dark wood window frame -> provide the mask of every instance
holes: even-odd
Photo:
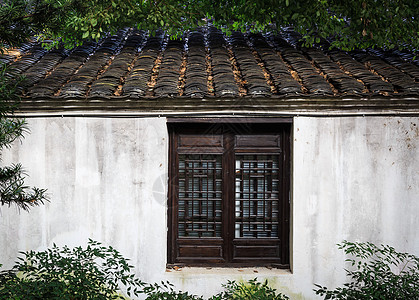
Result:
[[[288,119],[269,122],[264,119],[240,122],[235,119],[232,123],[228,119],[204,121],[188,121],[176,119],[168,123],[169,139],[169,190],[168,213],[168,267],[175,265],[182,266],[242,267],[259,266],[269,266],[281,268],[289,268],[290,202],[290,141],[291,124]]]

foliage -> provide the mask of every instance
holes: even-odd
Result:
[[[93,299],[126,299],[123,293],[124,290],[128,296],[145,294],[147,300],[203,300],[203,297],[180,291],[175,291],[172,283],[166,282],[147,284],[138,279],[132,272],[133,266],[129,265],[127,261],[118,251],[111,247],[105,247],[100,243],[89,239],[87,248],[77,247],[71,250],[66,246],[59,248],[54,244],[52,248],[38,252],[33,251],[21,252],[24,257],[19,257],[17,263],[12,269],[0,271],[0,299]],[[226,290],[214,296],[209,300],[227,300],[231,299],[258,300],[284,300],[289,299],[268,286],[268,281],[261,283],[256,278],[247,282],[238,283],[231,281],[223,285]]]
[[[19,100],[16,90],[18,85],[23,79],[20,77],[12,77],[5,65],[0,66],[0,151],[11,146],[11,143],[22,138],[27,129],[25,119],[10,117],[13,113]],[[43,204],[48,199],[46,195],[46,190],[37,188],[30,188],[23,183],[26,175],[20,164],[15,164],[10,166],[0,167],[0,205],[9,205],[14,204],[23,209],[27,210],[32,206]]]
[[[139,295],[143,283],[131,273],[133,268],[119,252],[111,247],[106,247],[96,241],[90,240],[86,248],[78,247],[71,249],[67,247],[60,248],[55,245],[51,248],[41,252],[30,251],[22,253],[25,257],[20,259],[12,269],[0,272],[0,299],[125,299],[122,292],[122,288],[126,289],[128,295]]]
[[[318,43],[323,38],[334,37],[331,46],[350,50],[355,48],[380,47],[392,48],[397,47],[407,47],[413,50],[419,49],[419,18],[419,2],[415,0],[354,0],[350,1],[330,0],[180,0],[155,0],[151,1],[135,0],[16,0],[3,0],[0,9],[0,39],[3,45],[16,45],[32,34],[37,33],[43,38],[61,38],[64,43],[70,47],[87,39],[98,39],[110,32],[114,32],[119,28],[129,26],[152,30],[161,28],[170,34],[181,36],[185,30],[204,24],[205,20],[210,20],[216,25],[224,28],[228,33],[232,30],[272,30],[287,26],[292,26],[303,35],[306,44]]]
[[[51,0],[3,0],[0,7],[0,39],[2,48],[16,46],[20,44],[31,36],[36,34],[42,40],[50,38],[54,39],[55,43],[49,45],[57,45],[59,40],[70,48],[86,40],[93,39],[97,40],[124,27],[136,27],[151,30],[161,28],[165,29],[167,33],[176,35],[190,28],[204,24],[203,16],[203,8],[206,1],[187,1],[167,0],[163,1],[123,0],[63,0],[59,1]]]
[[[160,284],[156,283],[145,286],[143,291],[147,296],[146,300],[162,300],[160,299],[167,300],[204,300],[201,296],[192,295],[187,292],[178,292],[173,289],[173,285],[169,282],[163,282],[163,280]]]
[[[330,290],[317,284],[316,294],[323,296],[327,299],[393,299],[391,300],[419,299],[419,258],[410,254],[397,252],[394,248],[387,245],[377,246],[369,242],[364,243],[343,241],[339,246],[346,254],[354,257],[347,260],[351,266],[346,272],[351,281],[334,290]]]
[[[339,47],[345,50],[351,50],[355,48],[381,47],[392,48],[405,46],[413,50],[419,49],[419,21],[417,17],[419,13],[419,2],[415,0],[385,0],[381,1],[371,0],[353,0],[349,1],[331,0],[260,0],[256,1],[250,0],[215,0],[210,7],[209,15],[213,17],[218,25],[227,25],[230,29],[243,30],[249,28],[255,30],[262,30],[268,28],[272,23],[278,28],[282,26],[291,26],[303,35],[306,44],[320,43],[321,38],[333,37],[332,47]]]
[[[226,290],[210,299],[214,300],[233,299],[258,300],[284,300],[289,299],[287,296],[276,292],[276,290],[268,286],[268,281],[266,280],[262,283],[257,281],[257,278],[244,282],[238,283],[234,281],[228,281],[227,285],[222,285]]]
[[[40,30],[44,27],[44,21],[49,13],[47,4],[40,5],[41,1],[11,0],[1,1],[0,10],[0,53],[4,53],[7,47],[18,45],[26,40],[33,34],[35,29]],[[18,86],[25,78],[15,75],[12,70],[2,63],[0,63],[0,151],[11,146],[14,141],[21,139],[28,130],[24,119],[13,117],[13,113],[17,107],[20,100],[18,93]],[[48,199],[46,195],[46,190],[38,188],[31,188],[25,185],[24,181],[26,174],[22,168],[21,164],[14,164],[10,166],[0,167],[0,205],[10,205],[15,204],[20,208],[27,210],[32,206],[43,204]]]
[[[228,283],[223,286],[225,291],[211,297],[210,300],[236,300],[240,299],[247,300],[285,300],[290,298],[280,293],[276,293],[276,290],[268,286],[268,281],[261,283],[255,278],[247,282],[237,283],[234,281],[228,281]],[[204,299],[203,297],[190,294],[187,292],[178,292],[173,289],[173,285],[169,282],[162,282],[159,284],[157,283],[148,285],[144,288],[144,292],[147,296],[146,300],[157,300],[161,299],[168,300],[200,300]]]

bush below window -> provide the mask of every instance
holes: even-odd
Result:
[[[40,252],[30,251],[22,253],[25,258],[19,258],[13,269],[0,272],[0,299],[58,299],[62,300],[79,299],[126,299],[123,292],[124,290],[128,296],[134,295],[138,296],[142,290],[143,283],[132,273],[133,266],[129,265],[127,261],[118,251],[111,247],[106,247],[95,241],[90,240],[86,248],[78,247],[71,249],[65,246],[61,249],[55,245],[51,248]]]
[[[329,290],[325,287],[317,285],[316,294],[323,296],[327,299],[366,299],[370,300],[381,299],[401,300],[414,299],[419,299],[419,258],[413,255],[406,253],[397,252],[393,247],[386,245],[377,246],[369,242],[363,243],[356,243],[345,241],[338,245],[346,254],[354,257],[346,260],[350,263],[351,268],[346,270],[347,275],[351,281],[333,290]]]
[[[162,299],[167,300],[204,300],[202,296],[193,295],[187,292],[175,291],[172,284],[165,282],[158,284],[147,284],[143,282],[134,275],[132,267],[128,262],[118,251],[111,247],[106,247],[98,242],[90,240],[86,248],[78,247],[71,249],[67,247],[60,248],[55,245],[51,248],[40,252],[30,251],[22,253],[24,257],[19,258],[15,266],[10,270],[0,271],[0,299],[104,299],[127,299],[126,296],[138,296],[143,293],[150,300]],[[390,246],[377,246],[371,243],[355,243],[344,241],[339,246],[346,254],[354,257],[347,260],[352,267],[346,271],[351,281],[333,290],[317,285],[316,294],[323,296],[327,299],[390,299],[394,300],[419,299],[419,258],[411,254],[398,252]],[[290,298],[269,287],[267,281],[262,283],[254,279],[246,282],[229,281],[224,287],[224,291],[208,299],[211,300],[243,299],[248,300],[285,300]]]

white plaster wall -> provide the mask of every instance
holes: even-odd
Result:
[[[167,174],[167,137],[166,120],[162,118],[149,119],[121,118],[38,118],[27,120],[31,131],[22,144],[18,143],[9,151],[5,151],[2,156],[4,162],[21,162],[30,175],[26,183],[47,188],[51,201],[44,206],[36,207],[29,212],[19,211],[14,207],[0,207],[0,262],[9,268],[20,250],[38,250],[44,249],[54,242],[58,245],[66,244],[70,246],[85,245],[89,238],[114,246],[133,261],[142,276],[146,270],[165,269],[166,248],[163,243],[166,227],[165,189],[162,180]]]
[[[292,257],[292,271],[257,269],[226,269],[184,268],[178,271],[166,271],[166,209],[168,150],[165,118],[53,118],[29,118],[31,132],[24,141],[2,155],[3,163],[21,162],[30,175],[28,183],[47,188],[52,200],[44,206],[33,208],[29,213],[6,207],[0,207],[0,262],[10,268],[20,250],[42,250],[54,243],[71,246],[84,245],[91,238],[113,246],[130,259],[140,277],[147,282],[170,280],[177,288],[208,296],[220,291],[221,284],[233,279],[268,278],[273,286],[295,299],[314,299],[313,282],[332,287],[341,284],[345,278],[343,270],[345,258],[335,245],[343,239],[391,244],[401,251],[406,251],[419,255],[418,217],[419,207],[419,117],[338,117],[334,118],[296,117],[293,124]]]
[[[369,241],[379,244],[390,244],[400,251],[405,251],[418,255],[419,251],[419,118],[379,117],[345,117],[340,118],[295,118],[293,144],[293,223],[293,272],[304,287],[304,293],[310,295],[311,283],[319,283],[331,286],[340,285],[345,279],[343,271],[344,257],[335,245],[345,239],[352,241]]]

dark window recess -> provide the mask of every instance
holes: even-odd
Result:
[[[170,145],[170,164],[168,222],[169,226],[168,245],[168,264],[199,266],[262,266],[289,267],[289,198],[290,176],[290,124],[286,123],[261,124],[257,123],[233,124],[171,123],[169,127]]]

